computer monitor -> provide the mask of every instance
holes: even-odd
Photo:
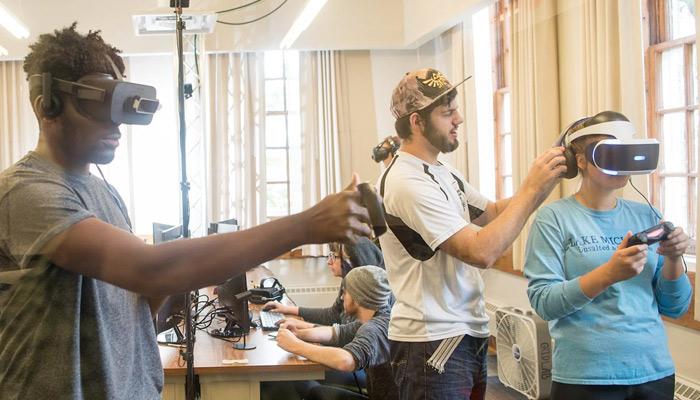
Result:
[[[246,278],[246,274],[242,273],[229,279],[225,282],[217,287],[217,290],[220,306],[225,306],[230,312],[226,317],[227,323],[225,328],[220,332],[222,336],[230,336],[243,337],[243,343],[238,343],[233,347],[240,350],[249,350],[256,347],[247,345],[245,339],[250,330],[251,324],[251,317],[246,296],[240,296],[248,291]]]
[[[154,223],[152,228],[153,236],[153,243],[157,245],[166,242],[178,239],[182,237],[182,225],[175,226],[161,223]]]
[[[217,222],[210,223],[208,230],[208,234],[226,233],[240,230],[240,226],[238,224],[237,219],[233,218],[231,219],[225,220]]]
[[[155,319],[155,324],[158,343],[169,344],[185,344],[185,335],[180,328],[180,326],[184,320],[184,313],[186,301],[186,297],[190,293],[184,293],[176,295],[168,296],[156,314]]]
[[[183,293],[167,297],[156,314],[154,321],[158,342],[166,344],[185,344],[185,337],[179,326],[183,321],[186,301],[186,297],[190,293]],[[153,223],[153,240],[155,245],[178,239],[182,237],[182,225],[176,226],[160,223]]]
[[[235,324],[237,333],[246,334],[250,332],[250,322],[251,322],[247,298],[239,300],[236,296],[247,291],[246,273],[242,273],[229,279],[225,282],[217,287],[218,297],[220,305],[229,308],[236,319]]]

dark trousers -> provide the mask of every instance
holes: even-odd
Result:
[[[307,395],[303,400],[368,400],[367,396],[359,394],[358,392],[335,386],[325,385],[321,385],[320,383],[313,381],[317,385],[312,385],[309,390]]]
[[[432,400],[455,400],[459,399],[478,400],[485,400],[487,376],[487,338],[476,338],[465,335],[445,365],[445,371],[441,373],[426,364],[442,340],[427,342],[401,342],[391,341],[391,348],[392,368],[396,384],[399,389],[400,399],[405,400],[421,399]]]
[[[665,378],[637,385],[585,385],[565,384],[552,381],[551,400],[671,400],[674,398],[675,382],[675,374]]]
[[[362,395],[358,392],[357,385],[358,381],[362,388],[366,388],[367,384],[364,370],[356,371],[354,375],[351,373],[330,370],[326,372],[325,380],[321,381],[300,381],[294,382],[295,389],[299,396],[306,400],[367,399],[367,396]]]

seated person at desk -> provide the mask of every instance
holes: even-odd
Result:
[[[285,350],[302,356],[336,370],[350,372],[365,369],[367,374],[369,396],[373,399],[389,400],[398,398],[398,391],[395,386],[391,369],[389,353],[388,326],[391,309],[390,302],[391,294],[385,270],[374,266],[355,267],[345,278],[345,291],[343,295],[344,311],[362,324],[351,338],[338,338],[335,329],[325,326],[293,331],[285,328],[286,323],[282,324],[277,336],[278,345]],[[358,393],[341,388],[311,382],[304,399],[343,399],[366,398]],[[327,344],[332,346],[313,344],[308,342]]]
[[[37,148],[0,174],[0,266],[25,272],[8,291],[0,309],[0,396],[3,400],[26,399],[160,399],[164,379],[152,318],[164,296],[217,284],[302,244],[352,240],[370,233],[367,210],[360,206],[360,195],[356,188],[357,175],[345,192],[329,195],[311,209],[245,230],[207,237],[171,242],[156,246],[147,245],[132,233],[127,207],[114,187],[90,173],[90,164],[108,164],[114,159],[121,135],[119,123],[133,120],[113,117],[128,112],[130,118],[140,113],[103,102],[115,87],[113,81],[123,76],[125,65],[116,48],[104,42],[97,30],[81,35],[74,25],[39,36],[23,63],[30,82],[29,98],[38,121],[39,137]],[[119,87],[135,90],[133,84],[123,81]]]
[[[264,306],[264,310],[277,312],[287,315],[296,315],[302,317],[304,321],[297,319],[285,319],[288,328],[293,327],[299,329],[311,328],[317,325],[325,325],[330,326],[336,324],[344,325],[353,322],[354,318],[348,318],[343,309],[343,302],[342,298],[345,284],[343,279],[337,298],[330,307],[322,308],[313,308],[285,305],[278,302],[269,302]],[[330,243],[330,251],[327,263],[334,276],[344,278],[354,267],[370,265],[384,268],[384,263],[381,251],[372,241],[363,237],[355,244],[346,244]],[[348,334],[354,335],[354,330]]]

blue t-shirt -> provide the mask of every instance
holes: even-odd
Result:
[[[651,245],[645,268],[638,276],[612,285],[593,300],[582,292],[579,281],[580,277],[608,261],[628,230],[635,233],[653,226],[659,222],[647,205],[620,199],[613,210],[597,211],[584,207],[572,196],[547,205],[538,212],[527,242],[525,274],[529,281],[528,296],[536,313],[549,322],[550,333],[555,341],[553,360],[553,381],[570,384],[629,385],[645,383],[674,374],[674,366],[668,349],[667,338],[660,314],[676,318],[686,312],[693,292],[688,278],[685,274],[675,281],[664,280],[661,273],[664,259],[655,252],[659,244]]]

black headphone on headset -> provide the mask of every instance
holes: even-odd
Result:
[[[571,123],[561,134],[557,141],[557,145],[565,147],[564,151],[565,163],[567,169],[563,177],[567,179],[571,179],[575,178],[578,174],[578,167],[575,153],[570,143],[568,145],[566,142],[566,138],[571,132],[572,128],[589,119],[591,117],[585,117]]]
[[[41,74],[42,82],[42,99],[41,106],[43,114],[47,117],[54,118],[60,115],[63,110],[63,105],[60,97],[52,92],[52,85],[53,79],[51,73],[46,72]]]
[[[374,161],[378,163],[387,159],[390,155],[394,156],[399,149],[401,144],[398,137],[386,136],[378,145],[373,148],[371,157]],[[385,144],[390,145],[386,148]]]

